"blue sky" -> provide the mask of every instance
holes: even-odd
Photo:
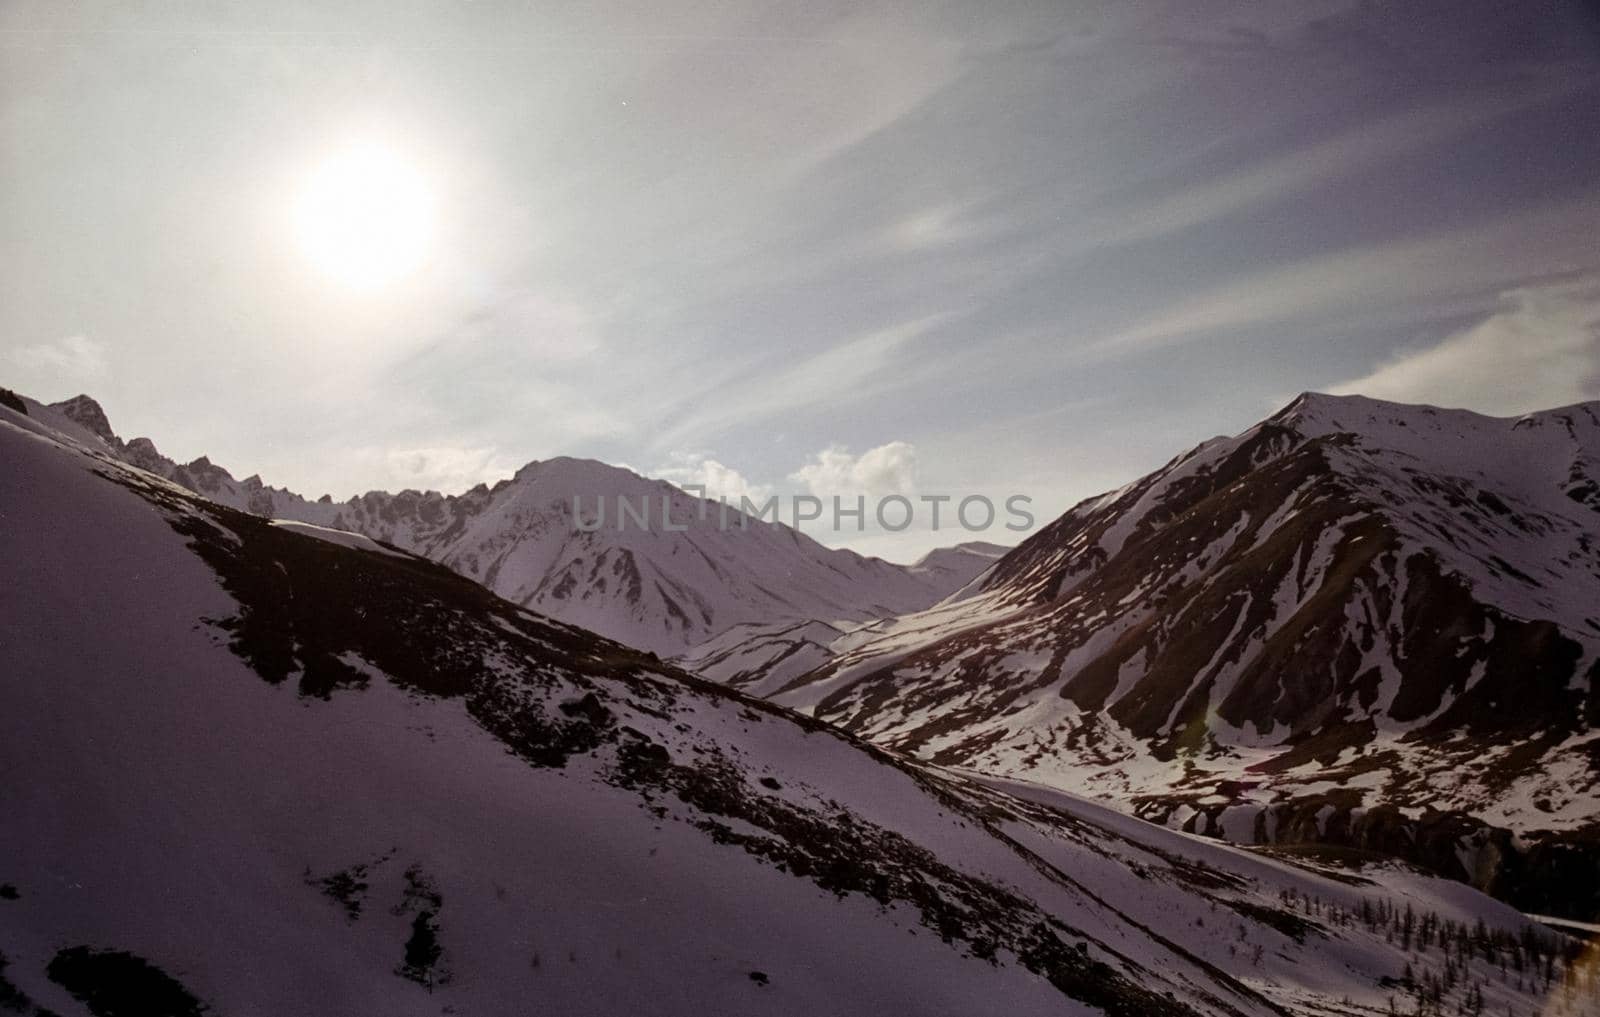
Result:
[[[563,11],[474,3],[205,5],[5,4],[0,28],[0,382],[46,399],[93,392],[123,435],[146,434],[179,459],[200,455],[312,495],[405,487],[457,490],[552,454],[584,455],[728,491],[1028,493],[1043,523],[1077,499],[1123,483],[1212,434],[1238,431],[1306,388],[1513,413],[1600,395],[1600,22],[1579,3],[1013,4],[587,4]],[[371,140],[398,154],[428,183],[434,225],[422,267],[380,290],[344,287],[309,263],[289,228],[298,187],[329,152]],[[900,559],[963,533],[814,534]]]

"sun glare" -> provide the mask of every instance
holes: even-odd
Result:
[[[415,272],[427,259],[433,235],[433,202],[427,180],[411,163],[397,153],[382,146],[370,145],[348,148],[321,163],[303,183],[296,211],[296,226],[301,249],[321,273],[345,286],[365,290],[380,288]]]

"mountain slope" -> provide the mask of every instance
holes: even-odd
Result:
[[[1481,991],[1494,1009],[1530,1010],[1589,984],[1582,953],[1469,890],[1403,872],[1324,873],[1130,822],[1043,789],[1002,788],[907,763],[823,726],[697,680],[614,643],[531,614],[428,561],[332,535],[300,532],[207,501],[0,408],[0,577],[0,770],[0,1000],[17,1012],[108,1013],[163,997],[173,1013],[507,1013],[532,1005],[558,1012],[945,1012],[1243,1014],[1355,1012],[1411,991],[1455,1001]],[[1432,936],[1411,944],[1414,916]],[[1404,915],[1406,949],[1392,941]]]
[[[204,457],[184,465],[163,457],[148,438],[121,440],[94,399],[82,395],[48,407],[26,399],[36,418],[223,505],[255,514],[357,532],[438,561],[512,601],[662,656],[676,656],[735,625],[809,622],[860,622],[924,608],[965,584],[997,557],[995,545],[972,543],[936,552],[912,567],[823,546],[786,525],[756,520],[661,482],[591,460],[560,458],[528,464],[510,480],[450,497],[433,491],[371,492],[342,503],[311,501],[252,477],[239,481]],[[575,497],[584,523],[600,527],[584,533],[574,516]]]
[[[931,550],[910,567],[913,572],[935,577],[938,585],[953,592],[974,581],[1003,557],[1011,549],[1007,546],[983,541],[971,541]]]
[[[1600,403],[1506,419],[1311,393],[1236,438],[1213,439],[1128,487],[1082,503],[1020,545],[958,597],[929,611],[873,626],[873,638],[830,645],[831,660],[769,692],[772,698],[930,760],[1078,789],[1119,801],[1147,818],[1246,840],[1326,840],[1410,853],[1443,870],[1554,913],[1600,914],[1600,490]],[[1524,850],[1530,843],[1584,845],[1579,852]]]
[[[869,639],[890,621],[889,617],[856,624],[832,624],[819,620],[740,624],[729,629],[676,658],[682,666],[702,677],[759,696],[767,696],[799,677],[829,662],[842,644]],[[930,576],[936,584],[954,590],[973,582],[1003,556],[1007,548],[984,542],[971,542],[933,550],[909,568],[913,574]]]

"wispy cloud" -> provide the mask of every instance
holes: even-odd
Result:
[[[41,50],[12,51],[0,104],[9,129],[0,239],[0,383],[50,398],[84,389],[105,397],[132,431],[304,491],[465,486],[529,459],[565,453],[632,463],[709,487],[800,492],[853,469],[890,435],[916,445],[923,491],[1022,487],[1053,503],[1119,484],[1209,432],[1243,427],[1268,395],[1368,375],[1424,392],[1417,343],[1497,313],[1504,337],[1535,327],[1510,293],[1599,270],[1600,206],[1591,169],[1600,157],[1600,75],[1578,7],[1449,3],[1119,4],[899,5],[489,5],[465,21],[444,6],[374,23],[370,6],[282,0],[246,46],[209,5],[138,36],[81,32],[82,61]],[[306,264],[285,224],[303,171],[369,128],[390,134],[436,185],[437,249],[429,267],[376,300],[333,287]],[[1554,346],[1506,338],[1504,362],[1558,399],[1558,381],[1512,356],[1520,343],[1578,371]],[[360,47],[320,44],[355,37],[384,39],[382,60]],[[93,28],[97,16],[81,11],[45,26]],[[22,28],[37,11],[0,6]]]
[[[14,380],[18,385],[43,392],[100,382],[106,378],[109,368],[106,344],[76,334],[54,342],[21,347],[11,351],[8,360],[23,376]]]
[[[1420,108],[1359,125],[1336,135],[1181,188],[1148,201],[1121,208],[1110,222],[1089,234],[1097,245],[1108,246],[1155,239],[1251,210],[1258,210],[1315,188],[1374,169],[1409,154],[1434,147],[1522,109],[1555,98],[1571,88],[1563,83],[1484,100]]]
[[[521,291],[507,295],[496,304],[470,317],[448,341],[455,343],[495,343],[516,349],[521,357],[533,362],[562,365],[603,354],[599,332],[589,311],[574,302],[531,291]]]
[[[810,414],[845,401],[865,399],[895,384],[885,373],[903,364],[912,347],[951,315],[935,313],[846,340],[800,362],[774,368],[756,364],[737,377],[718,380],[716,387],[706,386],[711,395],[699,397],[686,415],[660,435],[657,441],[669,445],[704,436],[717,429],[734,427],[781,418],[784,414],[803,410]]]
[[[1179,301],[1124,328],[1070,349],[1070,358],[1095,359],[1207,337],[1225,331],[1311,320],[1337,313],[1365,315],[1378,308],[1443,299],[1500,288],[1542,270],[1550,273],[1570,266],[1569,258],[1585,253],[1600,217],[1591,202],[1583,201],[1513,214],[1473,227],[1338,251],[1245,273],[1220,286]],[[1541,236],[1540,249],[1529,251],[1527,237]]]
[[[1402,353],[1364,376],[1330,388],[1338,394],[1360,394],[1384,399],[1468,408],[1495,415],[1510,415],[1596,398],[1600,393],[1600,279],[1590,278],[1563,284],[1513,290],[1505,295],[1505,309],[1429,348]]]

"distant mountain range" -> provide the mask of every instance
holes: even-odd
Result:
[[[371,492],[342,503],[309,499],[251,476],[240,481],[205,457],[183,465],[163,456],[149,438],[120,439],[96,400],[84,395],[49,405],[19,396],[36,419],[223,505],[269,518],[293,520],[362,534],[433,559],[521,605],[661,656],[677,656],[736,625],[786,625],[813,621],[850,625],[926,608],[964,585],[997,558],[998,546],[975,543],[934,552],[908,567],[824,546],[785,524],[757,520],[689,495],[671,484],[592,460],[558,458],[526,464],[511,480],[476,487],[457,497],[431,491]],[[664,503],[681,531],[621,524],[615,514],[619,497],[658,520]],[[601,504],[608,506],[607,524],[581,533],[573,517],[575,500],[591,524]]]
[[[107,444],[64,437],[23,402],[0,395],[0,899],[0,1010],[27,1015],[557,1013],[1103,1013],[1120,1017],[1267,1017],[1411,1009],[1555,1012],[1587,989],[1580,947],[1468,888],[1390,865],[1362,873],[1205,842],[1036,786],[959,775],[886,752],[835,728],[692,676],[653,657],[517,606],[435,563],[357,534],[245,513],[130,465]]]
[[[813,636],[805,667],[740,675],[740,684],[892,748],[938,763],[1101,795],[1155,822],[1243,841],[1331,843],[1407,856],[1547,913],[1600,915],[1600,402],[1509,418],[1309,393],[1242,434],[1208,441],[1127,487],[1081,503],[1024,542],[958,596],[931,609],[829,639]]]
[[[413,491],[313,502],[201,461],[176,465],[145,439],[120,440],[92,398],[47,405],[12,396],[29,419],[225,506],[298,525],[326,540],[372,540],[437,561],[522,606],[674,661],[699,676],[834,724],[895,752],[960,771],[1091,795],[1157,824],[1231,840],[1407,859],[1543,914],[1600,919],[1600,402],[1509,418],[1308,393],[1242,434],[1211,439],[1126,487],[1080,503],[1014,549],[968,543],[904,567],[825,548],[783,525],[713,526],[717,508],[667,484],[588,460],[533,462],[510,480],[454,497]],[[665,499],[688,529],[578,532],[571,519],[572,495]]]

